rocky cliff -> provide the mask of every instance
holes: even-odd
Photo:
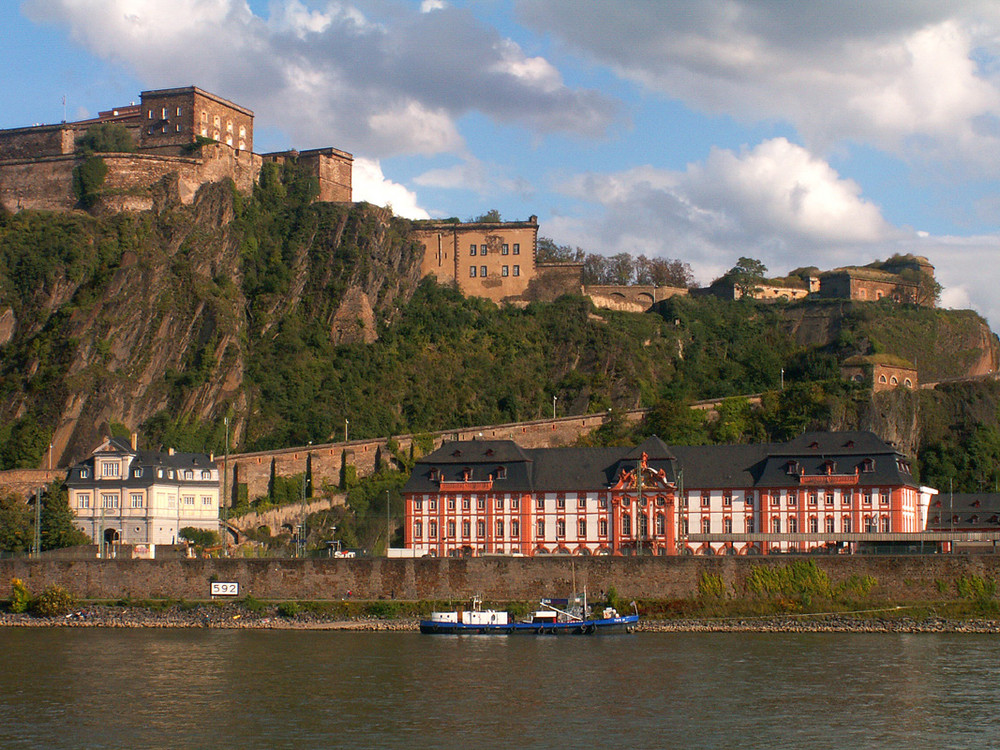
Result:
[[[59,215],[31,212],[0,216],[0,427],[26,451],[51,438],[53,463],[64,464],[85,455],[105,433],[139,428],[161,437],[180,425],[202,424],[213,434],[222,428],[222,415],[232,413],[234,443],[246,433],[260,394],[246,379],[262,344],[292,321],[326,331],[331,342],[372,339],[377,324],[391,320],[397,307],[408,300],[419,281],[420,247],[408,239],[408,224],[369,204],[312,203],[307,194],[296,200],[296,182],[277,174],[251,198],[236,194],[229,182],[206,185],[188,207],[174,204],[160,211],[97,217],[80,214]]]

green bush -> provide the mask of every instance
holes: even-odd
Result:
[[[291,601],[287,601],[279,604],[277,608],[277,614],[284,618],[294,618],[303,610],[298,603]]]
[[[751,568],[746,579],[746,588],[748,592],[759,596],[778,597],[818,597],[829,598],[831,593],[829,578],[825,572],[819,569],[813,560],[797,561],[785,566],[768,566],[756,565]]]
[[[28,589],[22,580],[16,578],[12,580],[12,593],[11,597],[10,610],[15,613],[23,613],[27,611],[32,603],[32,597]]]
[[[73,169],[73,188],[77,197],[85,207],[91,207],[96,201],[98,192],[103,184],[108,170],[107,164],[100,156],[90,156]]]
[[[40,616],[51,617],[67,614],[77,604],[77,600],[70,592],[58,585],[50,585],[32,602],[31,608],[34,613]]]
[[[959,595],[963,598],[975,601],[986,601],[991,600],[995,597],[997,588],[997,582],[992,578],[972,574],[966,577],[960,577],[957,581],[957,588]]]
[[[725,585],[721,574],[714,574],[703,572],[699,579],[698,586],[699,596],[702,598],[722,598],[725,594]]]

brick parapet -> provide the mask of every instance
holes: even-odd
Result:
[[[740,595],[752,570],[760,568],[782,568],[791,562],[788,557],[495,557],[465,559],[445,558],[395,559],[378,558],[293,560],[289,559],[106,560],[0,560],[0,580],[23,579],[30,590],[37,592],[56,583],[79,597],[96,599],[145,598],[208,599],[211,580],[238,581],[241,594],[266,599],[338,600],[348,595],[360,599],[394,598],[412,600],[466,599],[478,594],[491,601],[527,601],[586,588],[594,601],[613,587],[623,599],[687,600],[698,596],[698,586],[705,575],[720,576],[725,590]],[[974,575],[993,580],[1000,576],[1000,555],[950,555],[866,556],[808,556],[835,586],[869,576],[874,580],[872,599],[897,603],[958,600],[957,581]]]

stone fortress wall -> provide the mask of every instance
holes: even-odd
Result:
[[[318,178],[320,201],[351,202],[353,156],[334,147],[258,155],[253,152],[253,112],[194,86],[142,92],[142,103],[102,112],[97,117],[83,121],[0,130],[0,205],[8,211],[33,210],[70,211],[79,205],[73,189],[73,169],[83,162],[83,155],[77,151],[77,143],[93,125],[114,123],[124,127],[136,145],[134,153],[100,153],[108,169],[100,194],[100,207],[106,211],[145,210],[155,207],[151,189],[166,178],[180,203],[190,203],[200,185],[231,178],[241,192],[250,192],[264,162],[295,159]]]

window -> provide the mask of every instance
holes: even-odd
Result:
[[[429,536],[432,540],[437,538],[437,521],[431,520],[428,526]]]
[[[207,113],[208,112],[202,111],[200,115],[201,122],[206,124],[208,120]]]
[[[413,536],[418,539],[422,538],[422,534],[423,526],[422,521],[418,520],[414,522],[413,531]]]
[[[834,533],[835,523],[834,518],[831,516],[827,516],[825,519],[825,529],[826,533]]]
[[[843,490],[841,493],[841,499],[842,505],[847,506],[851,504],[853,497],[853,490]]]
[[[161,109],[161,118],[165,119],[167,116],[167,111],[165,107],[164,107],[162,108]]]
[[[450,511],[454,511],[456,506],[455,497],[447,497],[447,509]]]
[[[770,499],[770,503],[772,507],[776,507],[780,506],[780,495],[777,493],[772,493]]]
[[[130,493],[130,508],[142,508],[144,504],[143,501],[143,495],[140,493]]]
[[[561,509],[565,509],[566,505],[564,496],[559,496],[560,497],[557,497],[556,505],[557,503],[557,508]]]
[[[727,491],[723,495],[723,505],[727,507],[731,507],[733,498],[732,493]]]
[[[503,538],[504,534],[504,520],[497,520],[495,526],[495,534],[497,538]]]
[[[418,498],[413,500],[413,506],[415,511],[422,511],[422,503],[423,503],[422,499]]]
[[[621,518],[622,534],[623,536],[627,536],[631,535],[631,516],[626,515]]]
[[[513,246],[513,254],[515,255],[519,255],[520,253],[520,247],[519,243],[514,243]]]
[[[512,271],[512,276],[517,277],[521,276],[520,275],[520,270],[519,265],[514,265]]]
[[[746,533],[754,533],[755,526],[754,523],[754,519],[751,517],[747,517],[745,523]]]
[[[771,522],[772,528],[772,533],[777,534],[781,534],[781,519],[778,517],[774,517]]]
[[[477,275],[477,267],[473,265],[474,266],[470,266],[469,273],[470,278],[475,278]]]
[[[519,510],[519,498],[512,498],[511,501],[511,511],[515,511]]]
[[[470,256],[476,256],[477,254],[477,245],[475,244],[471,244],[470,247]]]
[[[884,515],[880,517],[881,531],[883,533],[888,533],[890,530],[890,520],[888,515]]]
[[[504,505],[504,501],[503,498],[497,497],[495,500],[495,506],[497,510],[503,510]]]
[[[871,489],[864,489],[863,492],[863,503],[870,506],[872,503],[872,493]]]
[[[85,493],[78,495],[78,508],[82,509],[86,509],[90,508],[90,495]]]
[[[447,526],[447,537],[453,539],[456,535],[456,525],[454,521],[448,521]]]
[[[470,498],[468,497],[463,497],[462,500],[462,509],[465,510],[469,510],[471,506]]]
[[[147,111],[147,119],[151,120],[152,118],[152,111],[151,109]]]
[[[890,500],[890,494],[888,490],[882,490],[880,493],[880,504],[884,505],[888,505]]]
[[[429,501],[429,509],[433,511],[433,510],[437,510],[437,499],[435,498],[430,498]]]
[[[233,124],[231,120],[227,120],[227,124],[226,129],[228,133],[232,133],[233,131]]]
[[[792,491],[787,494],[787,503],[789,507],[797,507],[797,492]]]
[[[157,472],[157,477],[162,479],[164,475],[164,473],[162,469],[158,469]]]
[[[661,536],[665,534],[665,517],[661,514],[657,514],[655,521],[655,535]]]
[[[246,136],[246,127],[241,125],[239,129],[239,137],[241,138],[245,138]]]
[[[818,519],[815,517],[811,517],[809,520],[809,529],[810,533],[818,533]]]
[[[512,520],[510,527],[510,534],[512,539],[516,539],[519,538],[519,520]]]
[[[488,246],[484,244],[480,246],[480,255],[482,256],[486,256],[488,252]]]
[[[216,114],[213,119],[213,125],[217,128],[221,126],[221,120],[220,116]]]
[[[834,504],[834,492],[831,490],[826,490],[825,495],[825,505],[829,506]]]
[[[544,508],[544,498],[540,497],[536,498],[535,506],[537,510],[543,510]]]
[[[701,507],[708,507],[710,504],[710,494],[704,491],[701,495]]]
[[[842,531],[845,533],[852,533],[852,520],[849,515],[842,518]]]
[[[106,509],[117,509],[119,506],[119,499],[118,495],[106,494],[101,495],[102,501],[102,507]]]
[[[212,477],[212,472],[209,470],[203,470],[201,473],[201,478],[204,480],[210,480]]]
[[[577,507],[580,509],[584,509],[586,505],[586,498],[582,495],[578,495],[577,502]]]
[[[102,470],[102,477],[117,477],[119,465],[114,462],[102,462],[101,466]]]
[[[503,265],[501,271],[502,278],[503,277],[508,277],[509,275],[509,266],[505,265]]]
[[[724,533],[728,534],[732,533],[732,517],[725,517],[723,520],[723,529]]]
[[[587,523],[586,519],[580,519],[578,522],[578,538],[583,539],[587,538]]]
[[[189,506],[195,506],[195,496],[183,496],[183,501],[184,505]]]
[[[640,538],[645,538],[649,536],[648,531],[648,517],[645,515],[641,515],[638,517],[639,535]]]
[[[608,534],[608,523],[606,519],[599,519],[599,535],[605,538]]]
[[[598,501],[598,507],[602,509],[606,509],[607,507],[607,499],[604,497],[600,497]]]
[[[565,520],[561,518],[557,520],[556,529],[557,537],[561,538],[565,537],[566,527]]]
[[[502,255],[508,255],[509,253],[509,245],[505,243],[504,242],[501,249]]]
[[[485,510],[485,504],[486,502],[484,497],[478,497],[477,500],[477,509],[480,510]]]
[[[89,476],[89,470],[87,469],[81,469],[80,472],[80,478],[83,479],[87,479]]]
[[[814,490],[809,492],[808,502],[810,506],[816,506],[818,503],[818,492]]]
[[[710,519],[707,517],[701,519],[701,531],[703,534],[707,534],[711,533],[711,526]]]
[[[169,479],[173,479],[174,477],[174,471],[172,470],[168,470],[167,472],[167,476]]]
[[[545,534],[545,525],[544,520],[538,520],[536,523],[536,537],[540,539],[544,538]]]
[[[790,533],[797,533],[798,529],[797,518],[793,517],[789,517],[787,524],[789,534]]]
[[[501,466],[497,468],[496,475],[498,479],[507,479],[507,470],[505,466]]]
[[[486,535],[486,524],[484,520],[478,520],[476,530],[478,539]]]
[[[487,268],[485,265],[480,267],[480,276],[484,278],[487,277]]]
[[[211,496],[203,495],[201,498],[203,506],[208,506],[213,505],[213,499]]]
[[[184,479],[189,480],[193,479],[194,477],[193,471],[189,470],[185,470],[184,473]]]

